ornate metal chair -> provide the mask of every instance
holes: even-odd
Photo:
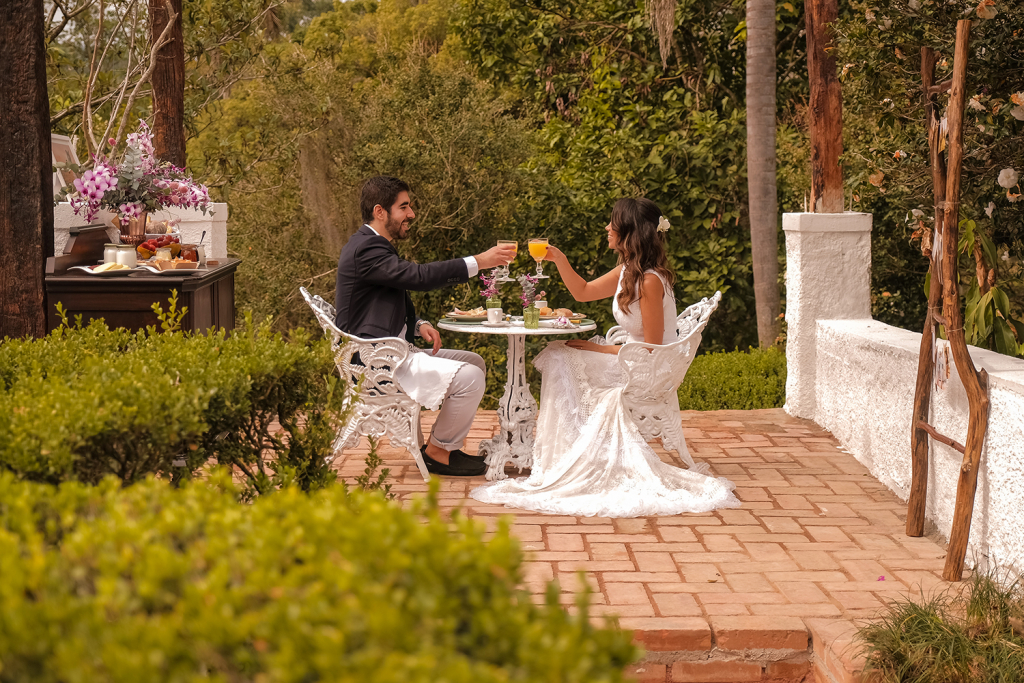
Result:
[[[353,406],[352,415],[335,440],[331,459],[343,448],[354,447],[362,436],[378,438],[387,434],[393,444],[405,447],[413,457],[425,481],[429,481],[430,477],[421,455],[420,405],[401,390],[394,378],[394,373],[410,353],[408,341],[396,337],[363,339],[345,334],[335,326],[335,308],[317,295],[312,295],[303,287],[300,291],[305,301],[309,305],[335,350],[335,362],[342,379],[357,387],[357,400]]]
[[[656,345],[639,342],[626,342],[626,331],[617,326],[609,329],[606,338],[610,343],[624,343],[618,355],[619,363],[627,379],[623,394],[624,402],[640,432],[648,442],[660,437],[665,449],[676,452],[690,469],[706,473],[710,470],[707,465],[694,463],[686,445],[681,423],[678,399],[678,390],[696,354],[705,326],[721,300],[721,293],[717,292],[712,296],[688,307],[676,319],[678,341],[665,345]]]

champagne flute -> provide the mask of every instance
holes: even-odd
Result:
[[[500,281],[513,281],[509,276],[509,264],[505,264],[504,266],[497,269]],[[497,246],[511,246],[513,249],[513,260],[517,253],[518,243],[514,240],[497,240]]]
[[[548,279],[548,276],[544,275],[542,269],[542,260],[547,255],[548,247],[548,238],[533,238],[529,240],[528,247],[530,255],[534,258],[537,263],[535,277],[538,279]]]

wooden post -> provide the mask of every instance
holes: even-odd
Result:
[[[924,534],[929,458],[928,431],[920,425],[927,423],[934,369],[935,314],[939,313],[942,284],[941,270],[938,265],[945,205],[946,177],[945,159],[940,149],[940,125],[937,92],[933,91],[935,67],[939,54],[927,47],[921,49],[921,64],[922,86],[925,104],[925,119],[929,145],[934,197],[934,225],[932,245],[925,253],[929,260],[930,281],[927,313],[921,340],[918,370],[913,409],[911,444],[912,448],[912,477],[906,524],[906,535],[918,538]]]
[[[44,274],[46,257],[53,255],[53,211],[52,164],[43,21],[44,9],[43,0],[3,0],[0,4],[0,255],[0,341],[4,337],[43,336],[46,332]]]
[[[153,121],[154,147],[157,158],[183,168],[186,163],[186,152],[184,126],[184,61],[182,19],[182,0],[169,0],[176,15],[169,42],[158,52],[156,64],[151,76],[153,96]],[[149,0],[150,32],[151,42],[157,40],[167,24],[167,0]]]
[[[989,404],[987,393],[987,372],[977,372],[968,352],[964,334],[957,279],[958,231],[960,183],[963,154],[963,119],[966,101],[966,81],[970,20],[959,20],[957,26],[951,93],[947,111],[948,135],[948,167],[942,251],[943,307],[947,335],[956,367],[967,394],[969,406],[968,434],[965,443],[965,452],[959,474],[955,510],[943,578],[948,581],[961,581],[973,513],[980,457],[988,422]]]
[[[842,94],[833,53],[833,32],[831,26],[838,18],[837,0],[807,0],[805,5],[808,67],[810,91],[809,108],[809,121],[811,152],[811,178],[810,211],[816,213],[841,213],[844,209],[843,201],[842,172],[839,160],[843,150],[842,133]]]

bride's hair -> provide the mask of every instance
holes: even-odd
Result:
[[[670,289],[674,282],[674,273],[669,269],[665,246],[665,234],[657,230],[662,213],[655,203],[645,198],[624,198],[617,201],[612,209],[611,223],[617,235],[619,263],[623,267],[622,286],[617,298],[620,309],[625,313],[629,313],[629,305],[639,300],[640,290],[646,271],[652,270],[661,276]]]

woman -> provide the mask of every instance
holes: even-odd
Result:
[[[579,516],[628,517],[707,512],[718,508],[739,506],[731,482],[663,463],[637,430],[622,402],[623,377],[616,356],[620,348],[597,337],[589,341],[552,342],[534,361],[543,376],[532,471],[528,478],[499,481],[473,490],[470,495],[476,500],[546,513]],[[565,284],[576,301],[585,302],[613,297],[612,308],[616,322],[628,333],[628,340],[662,345],[676,341],[673,274],[667,267],[664,232],[669,228],[658,207],[647,199],[620,199],[614,206],[607,230],[609,247],[618,253],[619,266],[589,283],[572,269],[563,253],[550,245],[546,259],[555,263]]]

